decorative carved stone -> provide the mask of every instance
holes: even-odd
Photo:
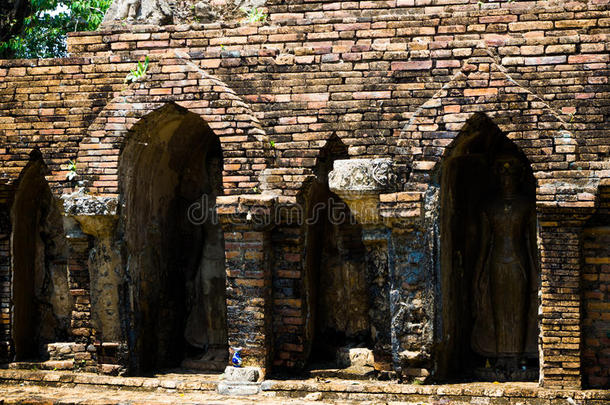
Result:
[[[340,160],[334,161],[333,170],[329,174],[329,186],[332,191],[339,194],[347,192],[356,193],[374,193],[378,194],[382,191],[390,191],[395,188],[396,175],[393,170],[392,159],[360,159]]]
[[[82,189],[71,194],[62,196],[64,213],[69,216],[113,216],[117,214],[118,200],[116,197],[104,197],[89,195],[85,194]]]
[[[111,5],[106,14],[103,23],[107,23],[111,21],[122,20],[126,20],[130,22],[139,21],[149,24],[160,25],[165,25],[173,23],[173,14],[171,4],[172,0],[117,0]]]
[[[122,21],[132,24],[166,25],[188,23],[205,23],[223,19],[243,18],[246,14],[241,9],[247,10],[265,5],[266,0],[115,0],[108,10],[103,21],[103,25],[111,25],[116,22]]]
[[[339,160],[334,162],[333,169],[329,174],[329,188],[346,202],[354,215],[361,224],[377,223],[380,219],[378,210],[379,194],[394,190],[396,186],[396,175],[393,169],[392,159],[361,159]]]

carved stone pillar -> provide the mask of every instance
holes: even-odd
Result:
[[[122,330],[121,305],[128,301],[123,288],[125,281],[120,249],[115,239],[116,226],[118,218],[116,214],[117,199],[107,197],[98,197],[75,193],[64,197],[64,211],[69,216],[65,222],[68,230],[68,238],[70,245],[69,267],[72,287],[72,280],[86,280],[87,285],[73,290],[76,301],[73,324],[83,326],[75,331],[84,330],[84,325],[89,324],[92,341],[96,348],[99,362],[103,372],[114,372],[126,365],[126,339]],[[85,306],[79,304],[79,300],[86,302],[89,313],[84,312]]]
[[[355,159],[334,161],[334,169],[329,175],[329,188],[342,198],[349,206],[356,219],[363,225],[363,241],[366,247],[368,277],[371,305],[371,321],[375,331],[375,357],[391,359],[392,368],[404,377],[426,379],[433,368],[431,356],[433,342],[434,310],[434,232],[428,231],[435,218],[427,218],[423,212],[424,193],[420,191],[406,192],[396,192],[396,180],[399,175],[390,159]],[[435,200],[436,194],[430,193],[429,199]]]
[[[392,312],[392,336],[394,361],[395,369],[404,377],[410,379],[425,379],[430,375],[433,369],[432,356],[435,301],[434,256],[430,250],[431,239],[428,230],[419,223],[405,223],[400,226],[393,226],[391,247],[392,273],[390,288],[390,304]]]
[[[329,188],[346,202],[358,222],[363,226],[362,239],[366,249],[366,265],[370,304],[370,321],[373,329],[375,368],[382,370],[392,370],[392,363],[396,363],[394,356],[395,336],[392,329],[393,300],[389,293],[397,288],[393,285],[394,258],[391,252],[391,229],[383,223],[379,211],[380,194],[390,191],[395,187],[394,181],[396,177],[392,169],[392,161],[388,159],[352,159],[352,160],[335,160],[333,169],[329,174]]]
[[[391,234],[389,228],[381,227],[364,227],[362,238],[366,251],[365,257],[366,263],[366,272],[370,303],[370,320],[373,330],[374,343],[373,352],[376,370],[391,370],[393,361],[392,356],[392,339],[391,316],[392,312],[390,295],[391,287],[390,267],[393,263],[388,249],[391,244]]]

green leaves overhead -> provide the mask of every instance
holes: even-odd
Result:
[[[38,58],[66,56],[66,33],[73,31],[88,31],[97,29],[103,18],[106,11],[113,0],[28,0],[30,4],[30,11],[22,21],[12,20],[11,24],[23,24],[18,33],[0,42],[0,58]]]

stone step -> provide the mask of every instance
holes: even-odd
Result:
[[[311,377],[324,379],[326,378],[353,380],[371,380],[376,378],[377,373],[373,366],[351,366],[346,368],[331,368],[313,369],[309,371]]]
[[[186,370],[174,370],[148,377],[127,377],[111,376],[86,372],[55,371],[27,369],[15,369],[6,367],[9,369],[0,369],[0,383],[7,384],[16,384],[24,382],[37,385],[54,386],[59,387],[77,385],[101,387],[111,387],[126,390],[143,390],[147,391],[162,390],[172,390],[185,392],[198,391],[216,391],[221,377],[221,373],[199,373]]]
[[[72,370],[74,367],[74,360],[70,359],[71,360],[50,360],[42,362],[29,362],[27,361],[15,362],[8,364],[8,369],[23,370],[64,370]]]
[[[483,403],[491,405],[524,404],[564,405],[572,403],[583,405],[598,405],[610,403],[610,390],[562,390],[539,387],[536,383],[472,383],[427,385],[401,384],[394,381],[376,381],[325,379],[321,381],[314,379],[297,379],[293,380],[269,380],[257,383],[223,381],[222,392],[231,395],[253,395],[246,404],[274,402],[280,404],[305,403],[309,400],[321,400],[327,403],[340,403],[358,401],[362,403],[376,403],[381,402],[431,404],[445,403],[458,404]],[[0,369],[0,397],[8,404],[25,403],[98,404],[132,403],[136,398],[138,403],[241,403],[242,399],[217,395],[216,391],[220,381],[220,374],[203,374],[173,370],[150,377],[114,377],[84,373]],[[61,401],[51,398],[37,400],[56,391]],[[76,398],[72,403],[60,390],[74,390],[69,398]],[[105,392],[104,397],[94,397],[89,391]],[[5,393],[12,395],[7,402]]]
[[[385,402],[394,404],[403,403],[427,405],[438,404],[463,404],[484,403],[490,405],[525,404],[566,405],[576,403],[582,405],[598,405],[610,403],[610,390],[582,390],[550,389],[539,387],[537,383],[526,382],[514,383],[480,383],[440,384],[436,385],[402,384],[395,381],[365,381],[328,379],[324,380],[308,379],[310,380],[266,380],[261,383],[260,389],[261,393],[268,393],[276,397],[282,397],[323,400],[333,403],[338,400],[362,401],[362,403],[372,403]]]

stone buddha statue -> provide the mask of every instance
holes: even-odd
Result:
[[[484,357],[496,359],[495,364],[503,364],[511,368],[524,364],[526,358],[535,358],[537,354],[537,327],[536,322],[538,270],[535,255],[534,203],[521,189],[524,177],[524,167],[516,158],[510,156],[496,158],[494,173],[499,189],[494,199],[483,206],[480,228],[481,248],[474,275],[474,325],[471,341],[473,350]]]
[[[186,359],[183,363],[183,367],[198,369],[210,369],[216,361],[224,368],[228,357],[227,343],[225,285],[225,254],[222,228],[214,218],[214,214],[216,197],[221,194],[222,186],[222,161],[216,157],[212,157],[205,168],[205,182],[204,193],[199,200],[203,203],[202,209],[207,211],[206,220],[200,225],[202,234],[202,250],[197,265],[190,264],[191,272],[187,275],[186,290],[187,294],[186,301],[188,314],[184,332],[185,341],[191,346],[202,350],[202,354],[196,358]]]

